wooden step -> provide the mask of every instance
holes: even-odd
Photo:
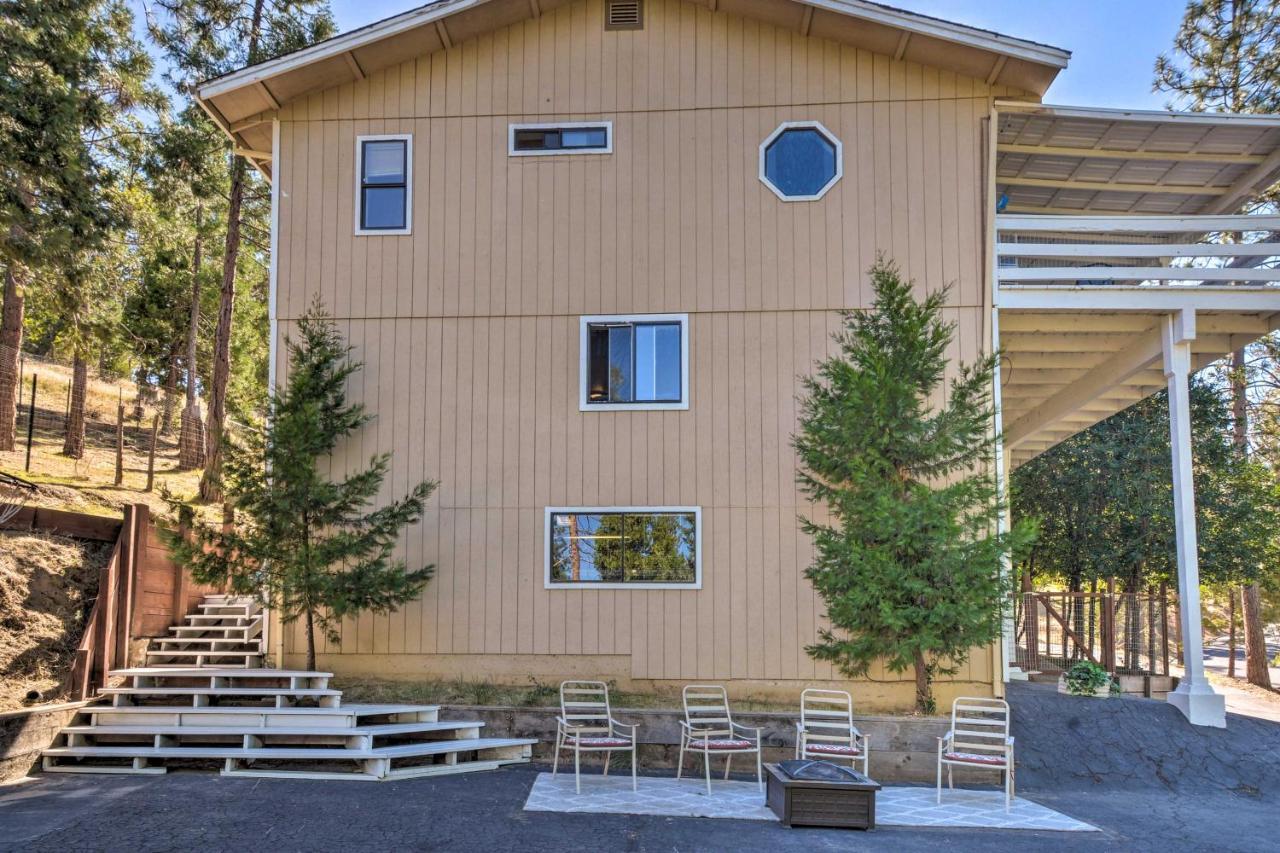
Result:
[[[153,640],[162,647],[177,644],[212,645],[216,644],[254,646],[261,648],[261,639],[249,639],[214,637],[160,637]]]
[[[254,669],[260,668],[263,657],[262,652],[231,652],[204,650],[195,651],[179,650],[166,650],[164,651],[150,651],[146,653],[149,667],[163,667],[167,664],[177,668],[206,665],[227,668]]]
[[[263,746],[258,747],[205,745],[199,746],[52,746],[42,752],[43,768],[49,772],[106,772],[111,773],[156,772],[149,762],[172,760],[221,760],[225,762],[224,775],[250,775],[269,774],[274,777],[309,778],[307,774],[322,773],[324,778],[344,779],[365,776],[380,778],[399,778],[486,769],[528,760],[533,741],[524,739],[475,738],[435,741],[388,747],[361,748]],[[346,773],[306,767],[311,762],[353,762],[360,768]],[[245,767],[244,761],[304,762],[297,770],[281,767]],[[476,761],[459,761],[459,754],[477,755]],[[129,765],[100,763],[105,761],[128,761]]]
[[[374,724],[365,721],[376,719],[396,723],[419,723],[436,722],[439,710],[437,706],[393,705],[364,705],[356,704],[330,708],[288,706],[279,708],[244,706],[161,706],[157,705],[129,706],[90,705],[78,713],[88,717],[92,725],[151,725],[164,724],[176,726],[228,726],[269,729],[281,726],[357,728]]]
[[[246,725],[218,726],[154,724],[124,725],[71,725],[63,728],[60,734],[86,736],[130,736],[151,737],[155,736],[194,737],[210,736],[223,737],[241,737],[248,735],[255,737],[277,736],[300,737],[388,737],[415,734],[433,734],[482,729],[485,724],[481,721],[441,721],[437,722],[412,722],[340,727],[335,726],[287,725],[268,727]]]
[[[232,668],[210,667],[177,667],[160,669],[149,667],[134,667],[122,669],[111,670],[109,675],[129,678],[142,676],[183,677],[209,678],[214,677],[228,677],[240,679],[291,678],[332,678],[333,672],[260,668],[248,671]]]

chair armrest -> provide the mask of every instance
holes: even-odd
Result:
[[[752,727],[741,724],[735,722],[731,722],[731,727],[734,729],[749,733],[754,733],[754,737],[759,741],[762,727]]]
[[[954,732],[949,730],[945,735],[938,738],[939,745],[944,745],[948,744],[953,740]]]
[[[557,716],[556,719],[558,725],[561,729],[566,731],[581,728],[581,726],[577,726],[570,723],[562,717]]]
[[[623,732],[622,735],[634,740],[636,735],[636,730],[639,724],[626,724],[610,717],[609,722],[612,729],[626,729],[630,732]]]

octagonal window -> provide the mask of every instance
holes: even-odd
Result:
[[[840,141],[818,122],[789,122],[781,124],[760,146],[760,178],[783,201],[806,201],[820,199],[842,176],[842,154]]]

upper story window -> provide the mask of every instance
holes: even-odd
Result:
[[[686,314],[670,315],[592,316],[581,318],[581,369],[580,410],[688,409],[688,319]]]
[[[356,173],[357,177],[356,210],[356,234],[409,234],[411,229],[412,161],[411,136],[406,135],[357,136]]]
[[[546,548],[544,586],[548,588],[634,588],[697,589],[701,587],[700,507],[567,507],[546,509]]]
[[[760,179],[783,201],[810,201],[822,198],[842,176],[842,143],[822,125],[815,121],[784,122],[760,145]]]
[[[612,122],[565,122],[538,124],[510,124],[509,129],[509,152],[511,156],[523,156],[586,153],[593,154],[612,154]]]

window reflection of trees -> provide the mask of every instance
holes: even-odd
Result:
[[[553,517],[551,578],[553,582],[650,583],[692,583],[696,581],[696,521],[693,513],[613,513],[589,514],[555,513]]]

